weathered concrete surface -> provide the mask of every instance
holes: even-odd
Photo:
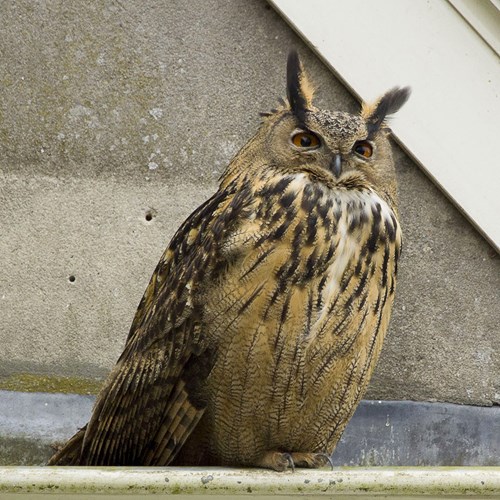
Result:
[[[500,408],[459,405],[444,403],[433,403],[402,401],[362,401],[348,425],[332,457],[334,466],[500,466]],[[0,390],[0,465],[43,465],[54,452],[53,443],[63,443],[89,420],[94,397],[62,394],[28,393]]]
[[[23,373],[93,378],[105,375],[121,351],[134,312],[160,254],[182,220],[215,189],[218,176],[233,154],[249,139],[259,123],[258,112],[269,109],[284,92],[286,54],[291,46],[298,47],[318,88],[318,105],[354,111],[358,106],[345,89],[263,0],[139,2],[79,2],[74,0],[37,2],[3,2],[0,29],[0,253],[3,262],[0,271],[0,377]],[[396,149],[401,192],[401,211],[405,240],[398,295],[390,334],[368,395],[372,398],[434,400],[488,405],[500,401],[500,341],[499,322],[500,260],[488,245],[400,149]]]
[[[3,500],[23,500],[33,496],[39,500],[51,500],[50,494],[71,496],[72,500],[87,500],[97,494],[101,500],[115,500],[117,496],[124,496],[131,500],[147,500],[153,493],[156,499],[168,500],[172,494],[178,500],[204,500],[206,495],[242,500],[249,498],[249,492],[254,500],[281,497],[291,498],[307,496],[308,500],[320,500],[333,497],[337,500],[351,500],[355,498],[391,498],[395,500],[434,500],[445,498],[473,497],[477,499],[497,498],[500,493],[500,467],[467,468],[459,467],[433,468],[369,468],[299,469],[282,473],[261,469],[218,467],[1,467],[0,472],[0,490]]]

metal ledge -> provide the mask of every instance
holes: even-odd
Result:
[[[333,455],[333,463],[337,466],[500,466],[500,407],[478,407],[452,404],[403,401],[362,401],[348,425]],[[73,395],[0,391],[0,465],[43,465],[53,452],[51,444],[55,442],[63,442],[88,421],[93,403],[94,397]]]
[[[370,494],[385,495],[472,495],[491,496],[500,494],[500,467],[470,468],[342,468],[332,471],[300,470],[281,473],[255,469],[203,468],[101,468],[85,467],[72,468],[60,467],[0,467],[0,494],[9,493],[25,494],[40,493],[93,494],[176,494],[195,495],[199,494],[236,495],[302,495],[306,494],[316,496],[337,494],[344,495]]]

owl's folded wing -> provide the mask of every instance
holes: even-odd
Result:
[[[138,308],[123,352],[99,395],[89,423],[81,430],[49,461],[49,465],[64,464],[71,465],[164,465],[171,462],[203,414],[206,404],[199,385],[209,373],[213,362],[212,350],[202,328],[202,310],[201,297],[204,287],[211,283],[224,268],[223,256],[219,249],[225,237],[232,229],[248,199],[248,193],[231,191],[227,186],[198,208],[179,229],[159,262]]]

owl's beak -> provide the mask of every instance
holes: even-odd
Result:
[[[330,164],[330,169],[334,175],[338,178],[341,174],[342,172],[342,159],[340,154],[335,154]]]

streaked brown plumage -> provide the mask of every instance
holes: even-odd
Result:
[[[99,396],[89,423],[52,458],[49,464],[114,465],[227,465],[260,466],[282,471],[291,465],[314,467],[325,464],[325,454],[331,454],[366,387],[381,350],[392,306],[401,238],[396,209],[396,180],[384,119],[405,104],[409,89],[392,89],[372,106],[364,106],[360,116],[319,110],[312,103],[312,92],[295,51],[288,60],[288,101],[265,116],[259,130],[228,166],[217,192],[182,224],[157,266],[138,309],[123,352]]]

